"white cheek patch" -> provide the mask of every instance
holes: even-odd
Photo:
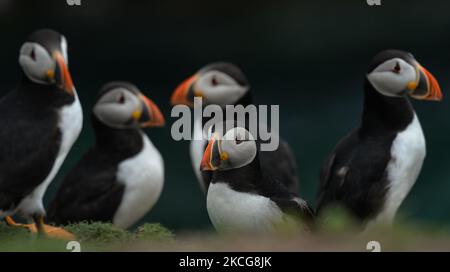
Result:
[[[199,79],[196,84],[195,89],[202,92],[203,97],[206,99],[209,104],[217,104],[222,106],[235,104],[248,90],[248,87],[242,86],[237,83],[233,78],[226,74],[218,71],[209,71],[202,75]],[[217,82],[217,85],[212,84],[213,80]]]
[[[236,140],[234,139],[242,140],[253,141],[254,139],[253,135],[246,129],[243,127],[236,127],[231,129],[224,135],[224,139],[229,140]]]
[[[47,79],[47,71],[54,71],[55,67],[55,63],[45,48],[44,48],[39,44],[26,42],[22,47],[20,51],[19,62],[24,72],[28,78],[34,82],[42,84],[48,84]],[[32,58],[32,54],[34,54],[34,59]]]
[[[402,95],[402,92],[406,90],[408,83],[416,80],[417,73],[414,67],[408,63],[401,59],[396,58],[385,62],[380,65],[369,74],[367,76],[368,80],[377,91],[386,96],[395,97]],[[392,72],[397,63],[400,68],[399,73]]]
[[[373,73],[368,75],[368,79],[376,90],[382,94],[386,96],[395,97],[400,96],[400,94],[405,88],[405,84],[403,84],[403,80],[399,78],[395,75],[390,72],[380,72],[378,73]]]
[[[227,165],[231,168],[239,168],[249,164],[255,159],[257,152],[257,147],[253,137],[245,128],[237,127],[227,132],[223,138],[221,142],[221,151],[228,153],[228,161]],[[235,138],[240,139],[246,139],[239,143],[236,143]]]
[[[237,85],[231,86],[233,85],[222,85],[224,86],[219,86],[212,88],[207,92],[205,89],[204,96],[209,103],[218,104],[222,106],[235,104],[242,96],[247,92],[248,88]]]
[[[120,128],[125,128],[131,126],[130,121],[132,117],[132,112],[140,107],[140,104],[138,99],[135,95],[128,91],[122,88],[118,88],[112,90],[107,93],[98,101],[93,110],[98,119],[105,124],[111,127]],[[121,95],[125,96],[124,97],[124,103],[119,103],[117,98]]]
[[[116,103],[108,103],[106,104],[102,104],[94,106],[94,112],[98,119],[110,127],[123,128],[126,123],[131,119],[131,115],[129,105],[125,104],[124,105],[120,105]]]

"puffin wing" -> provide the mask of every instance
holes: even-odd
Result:
[[[34,189],[44,181],[51,171],[59,150],[59,144],[62,136],[57,125],[57,115],[55,114],[29,112],[18,99],[15,91],[13,91],[3,98],[0,103],[0,210],[10,210],[17,206],[25,196],[29,195]]]
[[[258,194],[267,197],[272,201],[279,207],[281,211],[294,217],[300,219],[308,224],[312,223],[314,219],[315,215],[313,210],[309,204],[304,200],[296,196],[298,195],[290,192],[286,186],[276,178],[266,174],[267,175],[263,175],[258,187],[259,189]]]
[[[85,155],[75,167],[71,170],[63,181],[54,199],[50,205],[48,218],[50,222],[58,224],[66,224],[71,222],[90,221],[94,221],[111,222],[116,211],[120,204],[125,188],[123,184],[117,182],[116,177],[117,170],[115,164],[110,162],[108,157],[97,152],[97,150],[93,149]]]
[[[295,197],[288,199],[286,198],[272,197],[271,200],[276,203],[279,208],[285,213],[295,217],[295,218],[299,218],[304,222],[308,224],[313,223],[315,218],[315,214],[313,210],[309,204],[304,200],[300,198]]]
[[[279,180],[291,193],[298,194],[298,187],[299,181],[298,181],[296,160],[295,159],[292,151],[288,143],[281,139],[280,140],[279,147],[275,151],[267,152],[260,152],[260,161],[262,170],[267,173],[271,176]]]
[[[383,149],[382,147],[387,145],[378,139],[361,139],[358,134],[358,131],[354,131],[340,141],[334,151],[329,157],[323,166],[320,177],[320,184],[317,199],[317,213],[319,213],[326,207],[333,204],[338,205],[346,209],[350,212],[358,219],[362,220],[375,213],[374,207],[381,207],[387,187],[386,186],[386,167],[390,157],[390,152]]]

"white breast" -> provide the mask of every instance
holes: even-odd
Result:
[[[387,169],[389,184],[388,190],[384,207],[382,211],[376,219],[375,223],[391,224],[399,207],[413,186],[420,172],[426,153],[426,147],[424,135],[419,121],[416,115],[414,113],[414,118],[410,125],[402,132],[398,134],[393,143],[391,149],[391,159],[388,164]]]
[[[269,231],[273,230],[276,224],[282,222],[283,218],[283,214],[276,204],[268,198],[259,195],[234,191],[226,183],[211,183],[208,190],[207,199],[207,208],[210,219],[216,229],[221,232],[252,231]]]
[[[50,172],[44,181],[30,194],[23,199],[16,209],[16,212],[20,212],[26,215],[35,214],[33,213],[44,214],[45,211],[42,200],[48,186],[54,178],[60,168],[71,148],[81,132],[83,120],[82,108],[77,95],[75,91],[75,99],[72,104],[62,107],[59,111],[59,127],[62,135],[61,142],[57,157]]]
[[[192,166],[197,179],[201,188],[204,193],[207,189],[205,187],[202,175],[200,170],[200,166],[206,144],[206,142],[203,138],[202,132],[202,122],[201,118],[194,120],[193,135],[193,139],[190,143],[190,153]]]
[[[154,146],[145,134],[142,133],[143,141],[143,148],[138,154],[120,163],[118,170],[117,179],[126,186],[121,203],[113,218],[114,225],[123,228],[128,228],[140,219],[152,208],[159,198],[163,187],[164,179],[164,170],[163,159],[159,152]]]

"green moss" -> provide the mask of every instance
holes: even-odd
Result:
[[[134,234],[134,239],[137,240],[152,240],[169,242],[173,241],[174,235],[173,233],[161,225],[162,224],[157,223],[149,224],[151,223],[147,223],[137,228],[137,229]]]
[[[40,238],[36,235],[31,235],[27,238],[19,238],[14,240],[4,241],[1,242],[0,249],[1,252],[67,252],[66,245],[67,247],[67,241],[57,240],[44,238]]]
[[[30,236],[30,235],[29,231],[25,228],[17,227],[12,227],[1,221],[0,224],[0,241],[5,241],[12,240],[20,238],[22,238]]]
[[[110,224],[94,222],[84,222],[63,227],[76,236],[76,241],[80,242],[82,251],[106,251],[137,250],[141,251],[154,250],[189,250],[196,249],[212,251],[217,250],[241,250],[244,244],[247,250],[268,250],[272,249],[281,250],[332,250],[349,250],[366,251],[366,245],[368,241],[379,241],[383,251],[412,250],[448,250],[450,238],[449,226],[431,226],[418,222],[404,221],[399,218],[393,227],[385,228],[381,226],[360,234],[359,229],[353,220],[344,211],[334,209],[326,212],[320,219],[321,228],[316,232],[307,234],[302,231],[296,231],[291,228],[284,229],[280,234],[257,236],[248,235],[238,236],[238,240],[210,233],[202,233],[198,235],[191,233],[183,234],[175,240],[173,233],[165,228],[160,224],[145,224],[132,231],[123,230]],[[57,251],[68,252],[66,241],[43,238],[29,232],[25,229],[12,227],[0,222],[0,251]]]
[[[130,243],[144,241],[157,241],[166,242],[173,241],[174,234],[165,228],[160,224],[145,224],[133,231],[124,230],[113,226],[113,224],[96,222],[80,222],[82,223],[72,224],[63,228],[73,233],[76,237],[76,241],[80,242],[82,251],[103,251],[114,250]],[[38,235],[30,233],[27,229],[23,228],[12,227],[0,222],[0,251],[69,251],[66,247],[68,241],[64,241],[39,237]]]
[[[0,252],[31,252],[36,251],[40,252],[53,251],[66,251],[66,241],[42,238],[35,234],[30,233],[28,229],[19,227],[13,227],[9,226],[3,222],[0,222]]]
[[[94,244],[104,244],[123,243],[131,239],[131,235],[128,231],[115,227],[111,224],[107,223],[93,222],[80,222],[82,223],[73,224],[63,227],[67,230],[71,232],[75,235],[77,240],[81,243],[87,242]]]

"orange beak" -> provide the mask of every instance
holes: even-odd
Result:
[[[133,118],[134,116],[140,124],[141,127],[160,127],[164,126],[165,122],[165,120],[158,106],[151,100],[145,96],[141,94],[139,97],[143,104],[142,111],[137,113],[138,114],[133,114]]]
[[[212,152],[214,144],[216,140],[213,136],[209,141],[208,145],[205,150],[204,153],[200,166],[200,170],[205,171],[203,170],[208,170],[213,171],[217,169],[212,163],[212,158],[213,152]]]
[[[413,90],[410,94],[413,98],[422,100],[441,101],[443,97],[441,89],[435,77],[426,69],[420,65],[418,65],[418,69],[419,77],[418,85],[415,90]]]
[[[174,105],[180,105],[178,104],[186,105],[192,107],[193,107],[193,101],[189,101],[189,92],[193,86],[194,82],[196,81],[198,77],[197,75],[193,75],[184,81],[178,86],[174,92],[171,97],[171,104]]]
[[[56,62],[55,72],[54,74],[54,78],[58,87],[62,89],[68,93],[72,95],[74,94],[74,87],[72,79],[64,58],[60,52],[56,51],[53,55]]]

